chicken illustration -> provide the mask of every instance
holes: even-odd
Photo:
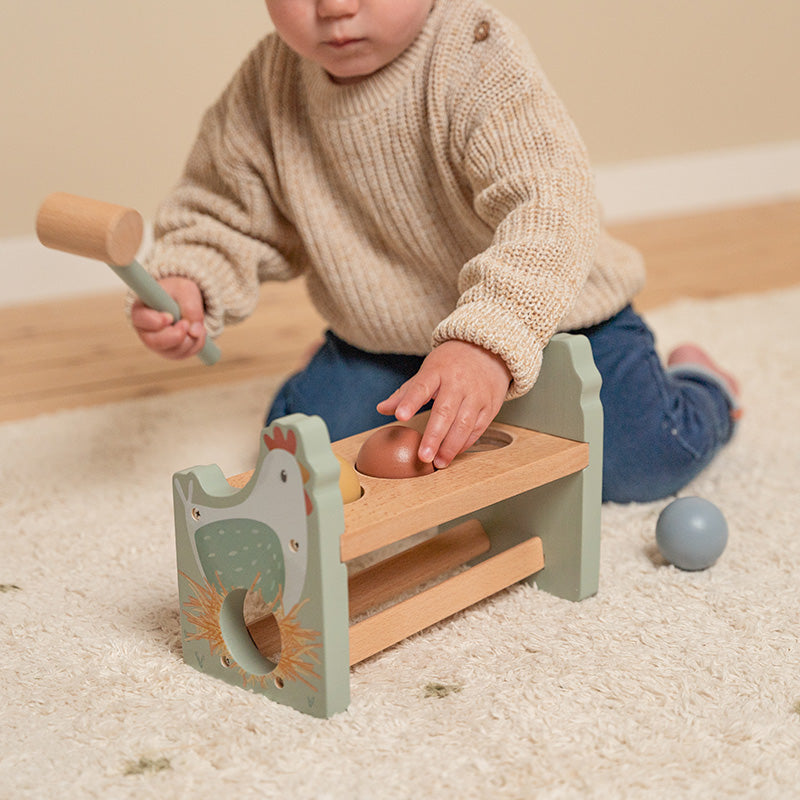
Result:
[[[198,467],[178,473],[174,477],[176,522],[186,533],[199,570],[209,584],[224,592],[236,587],[259,591],[265,603],[272,604],[278,597],[284,609],[288,610],[298,603],[304,586],[307,562],[307,515],[309,502],[304,489],[302,470],[294,454],[294,435],[276,428],[272,437],[264,433],[259,460],[251,478],[242,489],[234,489],[229,485],[217,465]]]

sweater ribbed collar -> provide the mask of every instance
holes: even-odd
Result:
[[[423,61],[444,17],[447,0],[436,0],[423,28],[411,45],[393,61],[366,79],[353,84],[338,84],[318,65],[308,59],[301,59],[301,79],[305,88],[311,116],[338,117],[357,116],[368,112],[383,104],[409,83],[415,71]]]

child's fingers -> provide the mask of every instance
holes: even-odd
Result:
[[[136,300],[131,309],[131,321],[141,341],[150,349],[167,359],[182,359],[197,354],[205,344],[206,338],[203,298],[199,287],[191,280],[176,276],[165,278],[159,281],[160,285],[178,304],[181,318],[176,322],[170,314],[146,307],[140,300]]]
[[[137,331],[152,332],[159,331],[171,325],[174,321],[171,315],[148,307],[137,301],[131,309],[131,323]]]
[[[393,415],[400,421],[406,421],[410,419],[434,396],[436,389],[428,385],[424,378],[419,373],[406,382],[389,397],[377,405],[378,412],[382,414]]]
[[[449,466],[453,459],[479,437],[488,423],[488,417],[471,396],[461,397],[457,396],[451,399],[439,398],[435,401],[420,445],[419,456],[422,461],[432,461],[437,470]]]
[[[178,286],[177,291],[172,292],[179,305],[182,318],[186,319],[193,323],[200,322],[204,319],[205,313],[203,298],[196,284],[183,280]]]
[[[468,419],[459,417],[458,412],[462,402],[460,397],[456,397],[451,393],[436,398],[420,444],[418,454],[421,460],[427,463],[432,462],[446,466],[459,451],[457,448],[450,456],[450,451],[458,447],[460,442],[465,441],[473,429]],[[388,398],[377,405],[379,413],[393,415],[400,421],[408,421],[437,393],[426,381],[420,373],[407,381]],[[441,453],[440,448],[444,441],[448,442],[445,453]]]
[[[433,462],[438,469],[447,465],[455,454],[448,459],[446,455],[442,450],[442,444],[449,438],[450,447],[458,439],[462,424],[455,423],[455,431],[451,434],[456,417],[451,407],[445,403],[441,403],[437,400],[432,407],[430,416],[421,440],[418,455],[421,461],[428,463]]]
[[[455,456],[474,443],[485,430],[499,410],[509,385],[510,374],[504,362],[493,353],[468,343],[452,340],[439,346],[428,355],[417,373],[377,407],[379,413],[392,414],[400,421],[407,421],[430,400],[434,401],[418,451],[419,459],[440,468],[448,466]]]
[[[146,346],[160,353],[175,350],[181,346],[188,336],[188,323],[182,320],[177,323],[161,328],[150,330],[137,328],[137,332],[140,338]]]
[[[187,357],[195,355],[200,352],[205,343],[207,335],[205,327],[202,322],[195,322],[190,325],[187,341],[187,351],[180,357]]]
[[[196,354],[202,347],[202,342],[187,336],[182,343],[177,347],[161,354],[166,357],[175,360],[188,358]]]
[[[421,460],[427,463],[433,462],[439,451],[441,444],[449,432],[461,404],[460,399],[454,398],[452,393],[443,392],[439,395],[434,402],[421,440],[418,455]]]
[[[387,398],[377,404],[376,408],[379,413],[386,415],[393,415],[402,396],[404,387],[402,386]]]
[[[180,320],[179,322],[157,331],[151,332],[139,330],[138,334],[145,345],[158,354],[170,359],[179,359],[186,358],[199,352],[205,343],[206,333],[202,323],[191,323],[187,320]]]

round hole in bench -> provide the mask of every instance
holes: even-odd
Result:
[[[247,591],[243,609],[243,620],[254,645],[262,657],[274,667],[279,661],[282,644],[280,627],[274,613],[271,612],[270,607],[263,600],[260,591]]]
[[[501,430],[490,427],[482,435],[472,446],[468,448],[465,452],[470,453],[477,453],[493,451],[504,447],[512,443],[513,439],[511,435]]]
[[[256,619],[249,621],[245,619],[245,603],[248,593],[245,588],[232,589],[226,596],[220,611],[220,631],[230,655],[242,670],[257,676],[271,673],[275,668],[280,655],[282,641],[277,622],[271,613],[260,620]],[[262,646],[262,641],[266,638],[267,647]],[[264,637],[265,632],[273,638]]]

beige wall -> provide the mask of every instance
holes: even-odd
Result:
[[[0,0],[0,236],[29,235],[37,206],[47,192],[60,189],[135,205],[148,217],[177,176],[203,110],[217,95],[241,59],[269,26],[265,10],[259,0],[141,0],[131,3],[102,0]],[[495,0],[495,5],[517,20],[530,38],[542,64],[578,122],[597,165],[699,151],[800,139],[800,106],[798,102],[800,1],[786,0]]]
[[[531,0],[496,0],[495,5],[520,22],[549,76],[576,119],[597,164],[800,138],[800,49],[800,1],[794,0]]]

